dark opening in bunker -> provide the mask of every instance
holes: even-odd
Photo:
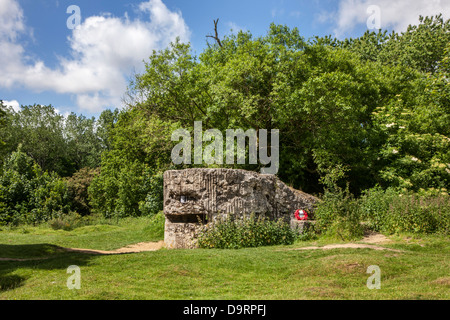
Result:
[[[197,201],[198,200],[194,197],[186,195],[180,195],[178,200],[182,203],[193,202],[193,201]]]
[[[172,223],[200,223],[205,224],[206,222],[206,215],[204,214],[184,214],[182,215],[167,215],[168,220]]]

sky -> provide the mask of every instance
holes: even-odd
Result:
[[[272,22],[298,28],[303,37],[331,35],[341,39],[360,36],[367,30],[385,29],[400,32],[405,31],[408,25],[418,23],[419,15],[430,16],[442,13],[445,19],[450,19],[450,0],[253,0],[96,0],[0,0],[0,100],[17,110],[23,105],[53,105],[59,113],[65,115],[73,113],[97,117],[104,109],[123,108],[123,97],[134,74],[143,72],[145,62],[153,51],[166,48],[177,36],[184,42],[190,42],[194,53],[197,57],[209,42],[215,41],[205,36],[214,33],[213,20],[219,18],[219,37],[241,30],[249,31],[255,36],[265,35]]]

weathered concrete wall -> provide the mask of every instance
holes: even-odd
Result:
[[[213,169],[199,168],[197,169],[173,170],[164,172],[164,212],[166,217],[165,234],[165,243],[168,248],[190,248],[195,247],[195,238],[200,227],[207,221],[211,221],[229,214],[242,215],[252,214],[259,215],[264,215],[271,219],[283,218],[289,223],[296,209],[305,209],[312,213],[317,198],[303,192],[290,188],[273,175],[267,175],[245,170],[227,169]]]

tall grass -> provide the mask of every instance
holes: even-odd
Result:
[[[360,206],[363,218],[373,230],[390,233],[408,232],[421,233],[437,233],[448,234],[450,225],[450,197],[444,194],[430,195],[421,195],[414,193],[403,193],[388,189],[384,191],[378,188],[370,189],[360,200]]]

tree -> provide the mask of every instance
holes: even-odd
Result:
[[[119,109],[115,108],[113,112],[109,109],[104,110],[100,115],[96,123],[96,134],[101,142],[101,146],[103,150],[110,150],[112,141],[112,132],[119,118]]]
[[[2,174],[0,176],[0,225],[7,224],[31,223],[35,224],[47,221],[59,215],[68,213],[69,209],[69,204],[67,194],[67,188],[65,182],[54,173],[44,172],[33,159],[21,151],[21,145],[18,150],[12,153],[5,161]]]
[[[72,167],[69,173],[70,175],[76,170],[86,167],[94,168],[100,165],[101,152],[103,151],[102,141],[96,131],[96,122],[94,117],[89,119],[82,115],[77,116],[76,114],[72,113],[64,120],[64,129],[65,142],[67,146],[67,155]]]
[[[20,143],[23,151],[36,161],[39,166],[45,171],[54,171],[61,175],[67,175],[71,173],[70,164],[68,163],[67,150],[64,135],[64,120],[63,116],[58,114],[52,106],[32,105],[34,106],[23,106],[21,111],[15,112],[12,116],[12,121],[9,127],[10,137],[10,148],[16,148]]]
[[[383,64],[393,66],[398,65],[404,67],[412,68],[421,72],[433,74],[437,72],[442,61],[446,55],[446,48],[450,42],[450,19],[444,21],[442,14],[432,17],[426,17],[420,16],[418,25],[409,25],[406,31],[399,34],[393,31],[388,36],[387,31],[372,32],[368,31],[361,37],[354,39],[346,39],[343,41],[324,39],[316,40],[326,44],[345,48],[357,53],[361,58],[366,60],[377,61]]]
[[[100,168],[91,169],[86,167],[81,169],[76,172],[70,177],[67,180],[68,195],[70,199],[71,205],[71,209],[82,215],[86,215],[90,214],[92,209],[91,205],[89,201],[88,189],[91,184],[93,179],[100,174]]]
[[[6,141],[5,143],[2,139],[3,134],[1,134],[4,129],[6,126],[6,119],[7,115],[6,110],[6,106],[4,105],[2,100],[0,100],[0,146],[0,167],[2,166],[4,155],[4,150],[6,147]],[[1,170],[0,172],[1,174]]]
[[[254,39],[249,32],[243,32],[223,38],[221,45],[210,45],[199,57],[198,61],[190,55],[189,46],[176,42],[168,49],[153,54],[146,64],[146,73],[137,76],[133,89],[138,102],[130,106],[130,110],[137,109],[150,116],[142,119],[159,119],[174,126],[178,125],[192,130],[194,120],[202,120],[205,128],[218,128],[222,132],[230,128],[280,130],[282,147],[280,177],[308,191],[319,191],[318,180],[328,166],[342,163],[352,167],[357,188],[361,186],[373,169],[366,165],[374,154],[373,147],[370,114],[380,99],[378,87],[380,83],[375,67],[359,60],[357,56],[344,49],[333,50],[321,45],[307,45],[297,30],[281,26],[271,25],[268,35]],[[258,166],[247,165],[243,168],[257,170]],[[145,153],[151,150],[141,150]]]

